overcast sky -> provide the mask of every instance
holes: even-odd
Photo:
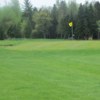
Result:
[[[57,1],[55,0],[31,0],[29,1],[33,2],[34,5],[38,7],[43,6],[51,6]],[[75,0],[79,3],[83,3],[87,0]],[[94,1],[94,0],[88,0],[89,2]],[[66,2],[70,0],[65,0]],[[95,0],[96,1],[100,1],[100,0]],[[19,0],[22,1],[24,0]]]
[[[55,0],[29,0],[32,2],[33,6],[39,7],[44,6],[51,6],[57,1]],[[1,6],[10,1],[11,0],[0,0],[0,6]],[[87,0],[75,0],[79,3],[83,3]],[[100,1],[100,0],[88,0],[89,2],[94,1]],[[19,0],[22,5],[23,3],[23,1],[25,0]],[[67,1],[69,0],[65,0]]]

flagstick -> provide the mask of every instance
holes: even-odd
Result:
[[[73,36],[73,25],[72,28],[72,41],[74,39]]]
[[[72,40],[74,39],[73,35],[74,36],[73,32],[74,34],[73,23],[74,22],[69,22],[69,27],[71,27],[72,34],[71,32],[72,38],[71,36]]]

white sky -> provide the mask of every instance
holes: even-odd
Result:
[[[30,0],[33,5],[34,6],[38,7],[45,6],[51,6],[57,1],[55,0]],[[11,0],[0,0],[0,6],[4,5],[4,4],[9,2]],[[87,0],[75,0],[79,3],[83,3]],[[88,0],[89,2],[94,1],[100,1],[100,0]],[[23,4],[23,1],[25,0],[19,0],[20,3]],[[64,0],[67,1],[69,0]]]

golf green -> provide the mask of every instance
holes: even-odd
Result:
[[[81,41],[53,40],[48,40],[36,39],[34,40],[8,40],[0,41],[0,100],[100,100],[100,41]]]

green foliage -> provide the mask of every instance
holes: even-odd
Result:
[[[77,39],[81,39],[85,37],[83,37],[84,33],[83,31],[84,29],[83,30],[84,24],[83,26],[84,18],[84,8],[82,4],[81,4],[79,8],[77,19],[76,27],[75,32],[75,36]]]
[[[97,20],[98,30],[100,33],[100,19],[98,22]]]
[[[98,28],[97,27],[98,33],[98,39],[100,39],[100,20],[96,22],[98,23],[97,24]]]
[[[77,36],[76,37],[80,39],[80,38],[83,39],[89,39],[89,37],[96,38],[97,36],[96,26],[97,28],[96,23],[95,14],[94,16],[95,13],[94,12],[93,5],[88,3],[87,1],[86,4],[82,5],[80,5],[78,15],[78,21],[76,25],[77,25],[76,28],[76,34]]]
[[[45,39],[46,37],[49,33],[50,28],[51,26],[51,22],[52,20],[50,14],[47,9],[42,8],[39,12],[35,13],[33,17],[33,21],[35,22],[35,30],[36,30],[38,34],[41,34]]]
[[[34,27],[32,19],[33,13],[32,9],[33,9],[31,4],[30,1],[31,0],[25,0],[24,3],[24,7],[23,20],[25,20],[25,21],[21,23],[25,23],[26,21],[26,27],[24,28],[26,28],[25,32],[25,36],[26,38],[30,38],[31,36],[33,27]],[[23,27],[24,27],[24,26],[23,25]]]
[[[16,24],[20,23],[22,15],[22,14],[19,2],[18,0],[11,0],[11,7],[14,13],[15,13],[14,16],[14,20],[16,23]]]
[[[68,5],[68,13],[71,17],[73,21],[74,20],[78,13],[78,10],[79,6],[76,1],[77,0],[70,0],[67,5]]]
[[[66,39],[64,38],[70,39],[72,33],[71,29],[68,24],[71,20],[73,22],[74,38],[77,39],[89,39],[90,37],[94,39],[97,39],[98,37],[98,26],[96,22],[99,20],[100,20],[100,12],[99,14],[100,8],[100,2],[88,3],[88,2],[79,5],[76,1],[77,0],[71,0],[67,2],[64,0],[57,0],[53,7],[40,8],[32,7],[31,1],[29,0],[24,0],[24,4],[23,8],[21,8],[18,0],[11,0],[11,3],[8,4],[0,8],[0,27],[1,31],[0,35],[0,39],[13,38],[61,38]]]
[[[3,37],[4,38],[11,38],[17,36],[18,33],[20,33],[20,31],[18,31],[18,24],[20,23],[21,19],[21,13],[19,4],[18,0],[12,0],[12,1],[9,5],[3,6],[5,7],[0,8],[0,23],[2,24],[3,32],[2,34],[4,34]],[[18,32],[13,31],[15,30]],[[16,36],[15,34],[16,32]]]
[[[63,24],[62,26],[63,22],[63,21],[67,15],[67,11],[65,10],[67,10],[67,6],[65,1],[61,1],[60,3],[59,1],[58,12],[58,20],[57,33],[61,35],[61,38],[63,38],[63,34],[65,33],[63,33],[64,29]],[[66,23],[66,22],[65,21],[65,23]],[[64,26],[65,26],[65,25],[64,24]]]
[[[57,32],[58,19],[58,10],[57,5],[54,5],[51,11],[52,23],[52,24],[50,32],[51,38],[56,38]]]
[[[100,12],[99,14],[100,10],[100,2],[96,2],[94,5],[95,12],[95,16],[97,20],[100,20]]]

